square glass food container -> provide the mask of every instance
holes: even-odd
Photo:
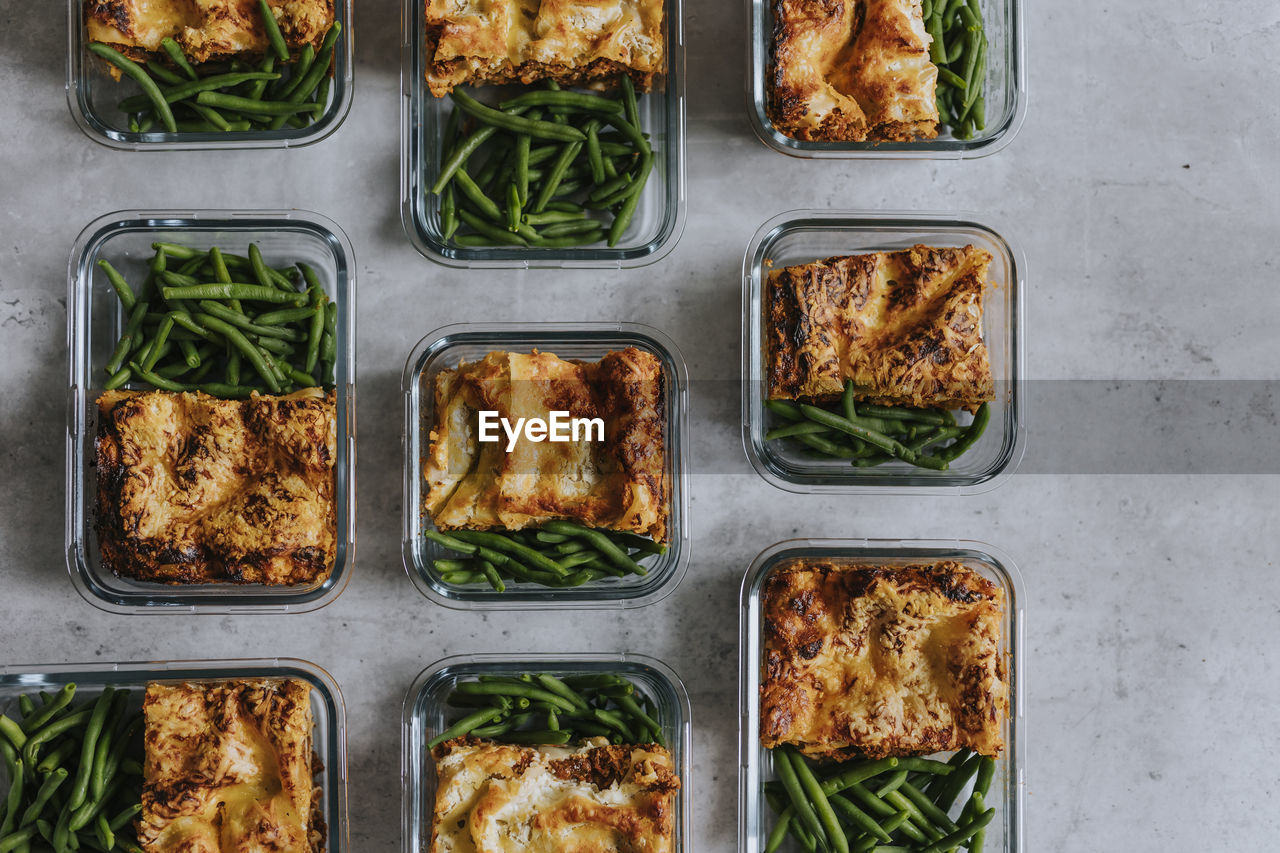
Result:
[[[425,83],[425,3],[420,0],[403,0],[402,58],[401,199],[402,224],[411,243],[427,258],[450,267],[557,268],[628,268],[644,266],[664,258],[675,246],[684,230],[686,199],[685,164],[685,73],[683,0],[666,0],[666,73],[656,78],[654,91],[639,97],[641,130],[650,134],[656,154],[653,168],[632,219],[617,247],[599,245],[573,248],[465,247],[447,245],[441,236],[440,197],[429,192],[440,173],[446,123],[452,104],[451,99],[432,96]],[[489,86],[468,90],[481,101],[492,102]]]
[[[658,721],[682,784],[676,800],[673,852],[678,853],[691,849],[692,796],[691,711],[686,687],[675,672],[659,660],[642,655],[624,654],[486,654],[453,656],[437,661],[420,674],[406,694],[403,712],[401,773],[403,790],[402,819],[403,853],[422,853],[430,846],[437,781],[434,763],[426,744],[447,726],[448,710],[446,699],[458,683],[484,675],[517,676],[525,672],[546,673],[558,677],[597,673],[618,674],[631,680],[639,692],[654,701]]]
[[[747,0],[749,25],[748,78],[749,119],[756,134],[768,147],[786,154],[803,158],[898,159],[970,159],[990,155],[1004,148],[1018,132],[1024,120],[1027,99],[1023,41],[1022,0],[981,0],[985,32],[989,41],[987,68],[983,95],[986,100],[986,130],[976,132],[972,139],[960,140],[943,131],[936,139],[907,142],[812,142],[793,139],[774,128],[766,110],[768,71],[772,55],[775,0]]]
[[[1025,260],[1014,242],[978,217],[967,213],[870,212],[801,210],[785,213],[771,219],[757,231],[746,251],[743,274],[743,442],[752,466],[770,483],[787,491],[811,493],[982,493],[995,487],[1014,472],[1024,451],[1022,301]],[[896,460],[877,467],[855,468],[845,460],[819,457],[790,440],[764,441],[765,432],[778,424],[764,406],[766,388],[763,287],[771,270],[837,256],[905,249],[919,243],[939,247],[972,245],[990,252],[993,258],[984,295],[983,330],[995,385],[990,422],[979,442],[943,471],[919,468]]]
[[[688,564],[690,547],[686,505],[686,436],[688,380],[684,358],[671,340],[652,327],[630,323],[515,324],[452,324],[430,333],[415,346],[406,363],[402,386],[405,408],[405,456],[403,560],[410,579],[423,595],[442,605],[457,609],[631,608],[654,603],[667,596],[680,583]],[[608,353],[633,346],[655,354],[662,364],[665,378],[665,425],[666,475],[671,486],[668,525],[670,539],[666,553],[644,563],[649,574],[590,582],[579,587],[559,589],[524,583],[511,583],[501,594],[484,585],[457,586],[445,583],[433,567],[433,560],[455,555],[423,537],[435,527],[424,509],[424,468],[430,446],[429,434],[434,420],[434,390],[437,374],[464,361],[473,362],[494,351],[530,352],[533,348],[565,359],[597,361]]]
[[[1006,747],[999,757],[987,805],[998,810],[986,833],[986,850],[1016,853],[1024,849],[1023,804],[1025,787],[1022,652],[1024,629],[1022,575],[1006,554],[984,543],[964,540],[826,539],[797,539],[778,543],[758,555],[746,572],[740,593],[740,635],[739,853],[761,853],[775,818],[763,795],[763,785],[775,778],[769,752],[759,741],[759,698],[763,660],[762,587],[773,570],[798,558],[817,558],[852,564],[895,566],[953,560],[980,574],[1004,591],[1005,609],[1002,625],[1002,650],[1006,657],[1010,709],[1001,730]],[[801,849],[789,836],[780,853],[796,853]],[[971,785],[956,802],[964,803]]]
[[[285,148],[305,146],[323,140],[339,128],[349,112],[353,96],[354,42],[353,17],[354,0],[335,0],[335,16],[342,26],[341,37],[337,45],[329,104],[323,116],[306,128],[208,133],[129,132],[127,116],[115,109],[119,101],[140,91],[136,83],[113,80],[106,64],[89,53],[83,0],[67,0],[68,15],[67,98],[73,119],[88,137],[108,147],[125,150],[189,150],[243,148]]]
[[[337,599],[350,579],[355,542],[355,262],[350,243],[337,224],[314,213],[293,210],[249,212],[211,211],[121,211],[94,220],[79,236],[70,256],[68,306],[69,379],[67,437],[66,559],[72,581],[82,596],[100,609],[119,613],[170,613],[307,612]],[[326,580],[309,586],[214,584],[177,585],[143,582],[117,576],[101,564],[94,522],[97,489],[95,444],[98,422],[96,403],[106,378],[104,369],[127,319],[113,289],[95,263],[106,258],[131,283],[142,281],[156,240],[206,248],[215,245],[238,254],[257,242],[268,264],[278,266],[301,261],[312,265],[337,308],[336,417],[337,456],[334,465],[337,541],[334,568]]]
[[[313,750],[323,766],[316,779],[322,790],[320,809],[328,828],[327,853],[344,853],[350,849],[348,829],[346,731],[345,707],[339,687],[330,674],[311,662],[293,659],[276,659],[91,663],[44,665],[0,666],[0,713],[18,720],[18,696],[38,691],[55,692],[70,682],[76,684],[76,701],[99,696],[106,687],[131,690],[129,709],[141,710],[147,683],[291,678],[306,682],[312,689],[310,694],[313,719]],[[0,789],[8,790],[9,781],[5,767],[0,762]]]

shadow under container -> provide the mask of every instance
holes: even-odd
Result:
[[[316,214],[296,210],[248,212],[212,211],[123,211],[100,217],[81,233],[69,258],[68,339],[70,358],[66,460],[67,497],[65,543],[67,564],[73,583],[84,598],[101,609],[118,613],[278,613],[311,611],[334,601],[350,581],[355,545],[355,261],[348,239],[334,222]],[[278,587],[230,583],[177,585],[137,581],[115,575],[102,565],[94,522],[97,490],[95,444],[98,425],[97,401],[107,378],[105,368],[127,319],[117,295],[96,264],[106,258],[131,284],[145,280],[155,241],[171,242],[203,249],[214,246],[239,255],[256,242],[269,266],[306,262],[314,268],[331,301],[337,306],[337,360],[334,367],[336,410],[335,508],[336,514],[336,555],[330,576],[315,584]]]
[[[784,490],[803,493],[890,494],[972,494],[990,491],[1014,473],[1024,451],[1022,297],[1025,260],[1014,242],[972,214],[800,210],[782,214],[766,222],[755,234],[745,254],[743,273],[742,392],[744,448],[752,465],[766,481]],[[895,459],[877,467],[855,468],[846,460],[818,456],[790,439],[765,441],[767,430],[785,423],[766,410],[767,368],[765,361],[765,287],[770,271],[838,256],[907,249],[917,244],[939,247],[976,246],[993,256],[984,293],[983,337],[988,349],[995,390],[990,421],[979,442],[942,471],[920,468]]]
[[[456,609],[632,608],[655,603],[670,594],[682,579],[689,561],[685,433],[687,422],[688,378],[684,358],[671,340],[652,327],[629,323],[507,324],[455,324],[432,331],[417,344],[408,358],[403,378],[405,413],[405,443],[403,558],[409,578],[422,594],[439,604]],[[656,355],[662,366],[664,378],[664,428],[665,476],[670,484],[667,551],[643,563],[649,573],[589,582],[578,587],[558,589],[527,583],[510,583],[502,594],[485,585],[455,585],[446,583],[434,567],[434,560],[458,556],[427,539],[424,534],[436,528],[425,508],[424,472],[430,449],[430,432],[435,421],[434,392],[437,375],[462,363],[478,361],[493,351],[529,352],[535,349],[567,360],[592,361],[631,346]]]
[[[425,3],[420,0],[403,0],[401,170],[401,207],[403,227],[411,243],[424,256],[445,266],[464,268],[635,268],[659,261],[673,249],[684,231],[686,214],[685,93],[685,57],[682,0],[665,0],[666,73],[657,77],[654,91],[639,96],[640,129],[650,135],[655,154],[653,167],[631,221],[618,244],[544,249],[517,246],[465,247],[448,244],[443,237],[440,209],[441,197],[430,192],[440,173],[445,145],[444,136],[452,99],[433,97],[426,84]],[[466,89],[482,101],[492,101],[486,94],[493,86]],[[525,89],[509,87],[513,95]]]
[[[273,659],[94,663],[46,665],[0,666],[0,713],[19,720],[18,696],[43,691],[53,694],[69,683],[76,684],[75,701],[98,698],[107,687],[131,690],[128,711],[140,711],[148,682],[180,683],[235,680],[294,679],[309,684],[313,720],[312,747],[323,769],[315,776],[322,793],[320,811],[328,828],[327,853],[345,853],[350,849],[348,829],[346,731],[345,707],[339,687],[330,674],[314,664],[303,660],[277,658]],[[8,790],[9,781],[5,767],[0,762],[0,790]]]
[[[1023,815],[1025,789],[1022,651],[1025,619],[1021,574],[1007,555],[984,543],[964,540],[824,539],[799,539],[780,542],[758,555],[745,574],[740,594],[740,673],[739,814],[738,853],[762,853],[776,818],[764,797],[764,784],[776,779],[769,750],[760,743],[760,691],[764,652],[762,588],[772,572],[798,559],[820,559],[840,564],[894,567],[951,560],[977,573],[1004,591],[1004,609],[1001,625],[1001,650],[1006,662],[1009,707],[1001,731],[1005,747],[997,762],[987,805],[997,810],[986,830],[986,850],[1016,853],[1025,849]],[[797,853],[801,848],[789,835],[779,853]],[[968,784],[956,801],[964,804],[971,788]]]
[[[1024,57],[1022,0],[981,0],[985,33],[989,41],[988,58],[983,94],[986,103],[987,127],[966,141],[943,132],[937,138],[903,142],[822,142],[798,140],[785,135],[774,127],[767,111],[769,70],[772,62],[775,0],[746,0],[749,26],[748,75],[748,114],[754,132],[765,145],[784,154],[812,159],[974,159],[996,153],[1010,143],[1021,127],[1025,117],[1027,101],[1025,61]]]
[[[113,80],[107,65],[89,52],[83,0],[68,0],[67,99],[74,121],[91,140],[115,149],[140,151],[275,148],[301,147],[321,141],[338,129],[349,113],[354,93],[353,0],[335,0],[335,19],[343,26],[335,53],[331,91],[327,108],[320,118],[306,127],[242,131],[169,133],[162,130],[136,134],[128,129],[128,116],[116,108],[120,101],[141,91],[135,83]]]
[[[481,654],[454,656],[437,661],[421,673],[407,692],[403,710],[401,771],[403,795],[402,836],[404,853],[420,853],[430,846],[437,784],[434,762],[426,743],[449,726],[447,699],[458,683],[482,676],[518,676],[526,672],[543,673],[559,677],[608,673],[631,679],[639,695],[647,696],[655,704],[655,719],[659,723],[681,783],[676,799],[673,853],[681,853],[692,848],[691,824],[692,810],[691,708],[686,688],[676,673],[662,662],[648,656],[632,654]]]

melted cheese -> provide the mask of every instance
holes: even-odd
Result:
[[[268,43],[257,0],[85,0],[85,16],[89,41],[112,44],[139,59],[160,51],[162,39],[173,37],[192,61],[197,63],[243,53],[263,53]],[[272,0],[269,4],[286,41],[293,49],[308,44],[317,48],[335,19],[334,0]]]
[[[312,782],[310,687],[302,682],[289,680],[187,684],[149,684],[144,704],[146,753],[142,812],[138,821],[139,841],[146,853],[312,853],[323,848],[323,823],[311,817],[321,795]]]
[[[905,140],[935,136],[938,117],[935,94],[937,70],[927,56],[931,40],[924,25],[920,0],[775,0],[773,62],[770,73],[769,112],[776,129],[795,138],[813,141]]]
[[[551,747],[532,748],[492,743],[453,742],[442,746],[436,765],[439,778],[430,853],[614,853],[666,853],[671,850],[674,833],[674,797],[680,785],[667,751],[659,746]]]
[[[438,528],[521,529],[552,519],[574,519],[594,527],[608,527],[665,540],[669,490],[664,450],[665,384],[660,361],[652,354],[630,347],[592,363],[568,362],[548,353],[491,352],[484,359],[441,372],[437,378],[431,444],[424,474],[428,487],[425,506]],[[550,411],[565,411],[573,418],[600,418],[604,423],[604,441],[589,441],[583,431],[576,442],[532,442],[522,436],[508,454],[504,434],[499,442],[478,441],[478,412],[491,410],[514,426],[520,418],[549,418]]]
[[[650,89],[652,77],[664,70],[664,12],[662,0],[425,0],[427,79],[431,92],[439,98],[460,84],[531,82],[545,78],[571,84],[610,77],[627,72],[642,90]]]
[[[1001,640],[1003,591],[975,572],[957,563],[884,567],[797,560],[773,571],[764,589],[765,661],[761,689],[761,743],[768,748],[790,743],[811,756],[841,759],[922,754],[968,747],[987,755],[998,755],[1003,747],[1001,725],[1008,708]]]
[[[107,391],[99,400],[97,532],[104,566],[120,575],[144,580],[177,583],[232,582],[278,584],[313,583],[329,575],[336,556],[336,521],[333,468],[336,457],[335,399],[314,388],[283,397],[253,396],[249,401],[222,400],[200,393]]]
[[[857,398],[888,404],[973,409],[994,397],[994,383],[981,325],[984,292],[991,254],[971,246],[960,249],[916,246],[909,250],[837,257],[771,271],[766,288],[766,354],[769,397],[785,399],[829,399],[840,395],[846,379],[853,379]]]

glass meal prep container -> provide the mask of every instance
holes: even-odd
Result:
[[[654,603],[676,589],[688,565],[690,548],[686,504],[686,435],[688,380],[684,358],[671,340],[652,327],[629,323],[516,324],[452,324],[428,334],[414,348],[407,361],[402,384],[405,408],[405,458],[403,560],[410,579],[423,595],[440,604],[457,609],[628,608]],[[424,509],[424,467],[430,448],[429,434],[434,420],[434,390],[437,374],[464,361],[473,362],[494,351],[531,352],[534,348],[566,359],[596,361],[610,352],[633,346],[652,353],[661,361],[665,378],[665,427],[666,475],[671,486],[668,526],[670,540],[666,552],[644,562],[648,575],[593,581],[574,588],[550,588],[527,583],[509,583],[502,594],[482,584],[461,586],[446,583],[432,565],[435,559],[458,556],[423,537],[435,527]]]
[[[797,558],[820,558],[841,563],[893,566],[952,560],[981,575],[1001,589],[1005,597],[1005,611],[1001,627],[1002,649],[1006,657],[1009,705],[1001,733],[1006,747],[998,759],[986,806],[996,808],[995,818],[986,827],[986,850],[1013,853],[1024,849],[1023,806],[1025,784],[1024,775],[1022,652],[1025,619],[1021,575],[1007,555],[984,543],[964,540],[826,539],[796,539],[775,544],[758,555],[745,574],[740,595],[740,636],[739,853],[762,853],[776,817],[764,797],[764,783],[776,779],[769,751],[762,746],[759,738],[761,670],[763,662],[762,587],[773,570]],[[779,853],[795,853],[801,849],[789,835]],[[956,801],[963,804],[972,788],[969,783]]]
[[[432,96],[425,83],[425,4],[420,0],[403,0],[402,57],[401,200],[402,222],[407,235],[417,250],[429,259],[451,267],[555,268],[626,268],[644,266],[664,258],[677,244],[685,225],[686,191],[685,168],[685,74],[683,0],[665,0],[666,73],[655,78],[654,91],[639,96],[641,130],[650,134],[655,153],[654,164],[632,220],[618,244],[611,248],[601,244],[569,248],[529,248],[516,246],[466,247],[446,244],[441,234],[440,197],[429,192],[439,175],[451,99]],[[482,101],[492,103],[489,86],[465,89]]]
[[[245,212],[215,211],[124,211],[106,215],[89,224],[77,239],[70,258],[68,305],[69,384],[67,437],[66,560],[73,584],[85,599],[101,609],[119,613],[167,613],[306,612],[332,602],[348,584],[355,544],[355,261],[349,241],[335,222],[315,214],[296,210]],[[119,577],[102,566],[94,523],[97,486],[94,452],[98,417],[96,403],[107,377],[104,369],[127,319],[115,292],[95,263],[106,258],[130,283],[144,280],[155,240],[205,248],[215,246],[239,255],[253,242],[259,245],[267,264],[277,266],[302,261],[312,266],[337,308],[337,360],[334,367],[336,398],[336,454],[335,466],[336,552],[333,570],[326,580],[307,586],[212,584],[171,585]]]
[[[758,473],[776,487],[795,492],[862,493],[981,493],[997,486],[1015,471],[1024,450],[1022,300],[1025,260],[1014,242],[972,214],[799,210],[782,214],[766,222],[756,233],[746,251],[743,272],[743,439],[747,456]],[[767,392],[764,344],[764,285],[771,270],[842,255],[905,249],[919,243],[934,246],[974,246],[988,251],[993,257],[984,294],[983,331],[996,388],[989,423],[979,442],[941,471],[920,468],[895,460],[877,467],[855,468],[846,460],[818,456],[789,439],[764,440],[767,430],[782,423],[763,406]]]
[[[354,0],[335,0],[335,17],[342,25],[341,37],[335,50],[335,61],[328,107],[319,119],[307,127],[248,131],[171,133],[160,130],[138,133],[129,131],[128,116],[116,110],[119,101],[140,91],[136,83],[114,80],[107,70],[108,66],[89,53],[83,0],[67,0],[68,15],[67,98],[74,121],[90,139],[110,147],[125,150],[190,150],[232,148],[280,148],[299,147],[321,141],[339,128],[349,112],[353,96],[354,42],[353,19]]]
[[[323,767],[315,778],[322,791],[320,811],[328,828],[326,853],[344,853],[350,849],[347,806],[346,718],[343,699],[338,685],[329,673],[312,663],[301,660],[278,658],[274,659],[95,663],[78,663],[51,665],[0,665],[0,713],[18,720],[18,696],[43,691],[55,693],[68,683],[76,684],[75,702],[98,697],[106,687],[131,690],[128,709],[140,711],[147,683],[290,678],[305,682],[312,688],[310,694],[313,722],[313,750]],[[5,765],[0,761],[0,790],[8,790],[9,781]]]
[[[676,799],[673,851],[681,853],[691,848],[692,783],[691,735],[692,729],[690,703],[686,689],[678,675],[661,661],[644,655],[622,654],[486,654],[453,656],[437,661],[420,674],[407,693],[403,708],[401,769],[403,793],[402,836],[404,853],[420,853],[430,846],[437,781],[433,760],[426,745],[434,735],[448,727],[447,697],[460,681],[473,680],[482,675],[517,676],[525,672],[546,673],[558,677],[599,673],[618,674],[633,681],[639,694],[651,699],[682,785]]]
[[[905,142],[815,142],[794,139],[775,129],[766,111],[768,94],[767,83],[773,48],[774,0],[746,0],[749,24],[748,79],[749,118],[753,129],[762,142],[776,151],[803,158],[932,159],[968,159],[986,156],[1001,150],[1014,138],[1023,123],[1027,100],[1023,39],[1022,0],[981,0],[984,30],[989,42],[987,68],[983,93],[986,100],[986,128],[967,140],[958,139],[943,131],[936,139]]]

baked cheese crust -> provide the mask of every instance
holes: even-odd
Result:
[[[98,399],[99,419],[96,455],[98,486],[96,528],[104,567],[123,577],[163,583],[256,583],[274,585],[315,584],[328,576],[335,564],[336,526],[334,467],[336,456],[335,396],[313,388],[280,397],[254,395],[250,400],[223,400],[201,393],[111,391]]]
[[[438,780],[430,853],[668,853],[673,850],[675,823],[675,797],[681,786],[668,751],[657,745],[634,746],[526,747],[464,738],[442,744],[434,750]]]
[[[977,247],[939,248],[917,245],[908,250],[836,257],[771,271],[765,288],[765,328],[768,393],[771,399],[830,399],[840,395],[846,378],[854,380],[856,398],[882,404],[974,409],[995,396],[987,347],[982,336],[983,301],[991,255]]]
[[[841,760],[924,754],[967,747],[993,757],[1003,750],[1001,727],[1009,706],[1001,637],[1004,591],[981,575],[956,562],[888,567],[800,558],[775,569],[766,580],[763,595],[765,661],[762,674],[760,740],[768,749],[789,743],[812,757]]]
[[[937,69],[929,60],[930,37],[923,22],[921,0],[773,0],[773,51],[767,105],[771,121],[778,131],[792,138],[809,141],[903,141],[936,137],[938,117],[936,98]]]
[[[109,44],[134,59],[145,60],[161,51],[161,40],[170,36],[181,46],[189,59],[196,63],[243,54],[263,54],[268,42],[257,0],[84,0],[84,13],[89,41]],[[335,19],[334,0],[268,0],[287,44],[294,50],[309,44],[317,48]]]
[[[665,65],[664,9],[662,0],[418,0],[425,3],[425,35],[426,79],[433,96],[442,97],[458,85],[526,83],[549,78],[565,85],[578,85],[627,73],[641,91],[651,90],[654,76],[663,72]]]
[[[309,684],[287,679],[148,685],[144,702],[145,754],[142,811],[137,822],[139,842],[146,853],[317,853],[324,849],[326,828],[319,814],[322,791],[313,784],[312,719]]]
[[[589,363],[563,360],[550,353],[491,352],[483,359],[440,372],[435,382],[434,417],[424,475],[428,485],[425,508],[439,529],[522,529],[555,519],[573,519],[589,526],[632,532],[666,541],[670,486],[666,473],[664,432],[666,416],[665,379],[659,358],[633,346]],[[521,437],[510,454],[501,428],[499,442],[478,441],[478,412],[491,410],[514,425],[519,418],[548,418],[551,411],[564,411],[574,418],[602,418],[605,441],[591,441],[583,431],[576,442],[533,442]]]

